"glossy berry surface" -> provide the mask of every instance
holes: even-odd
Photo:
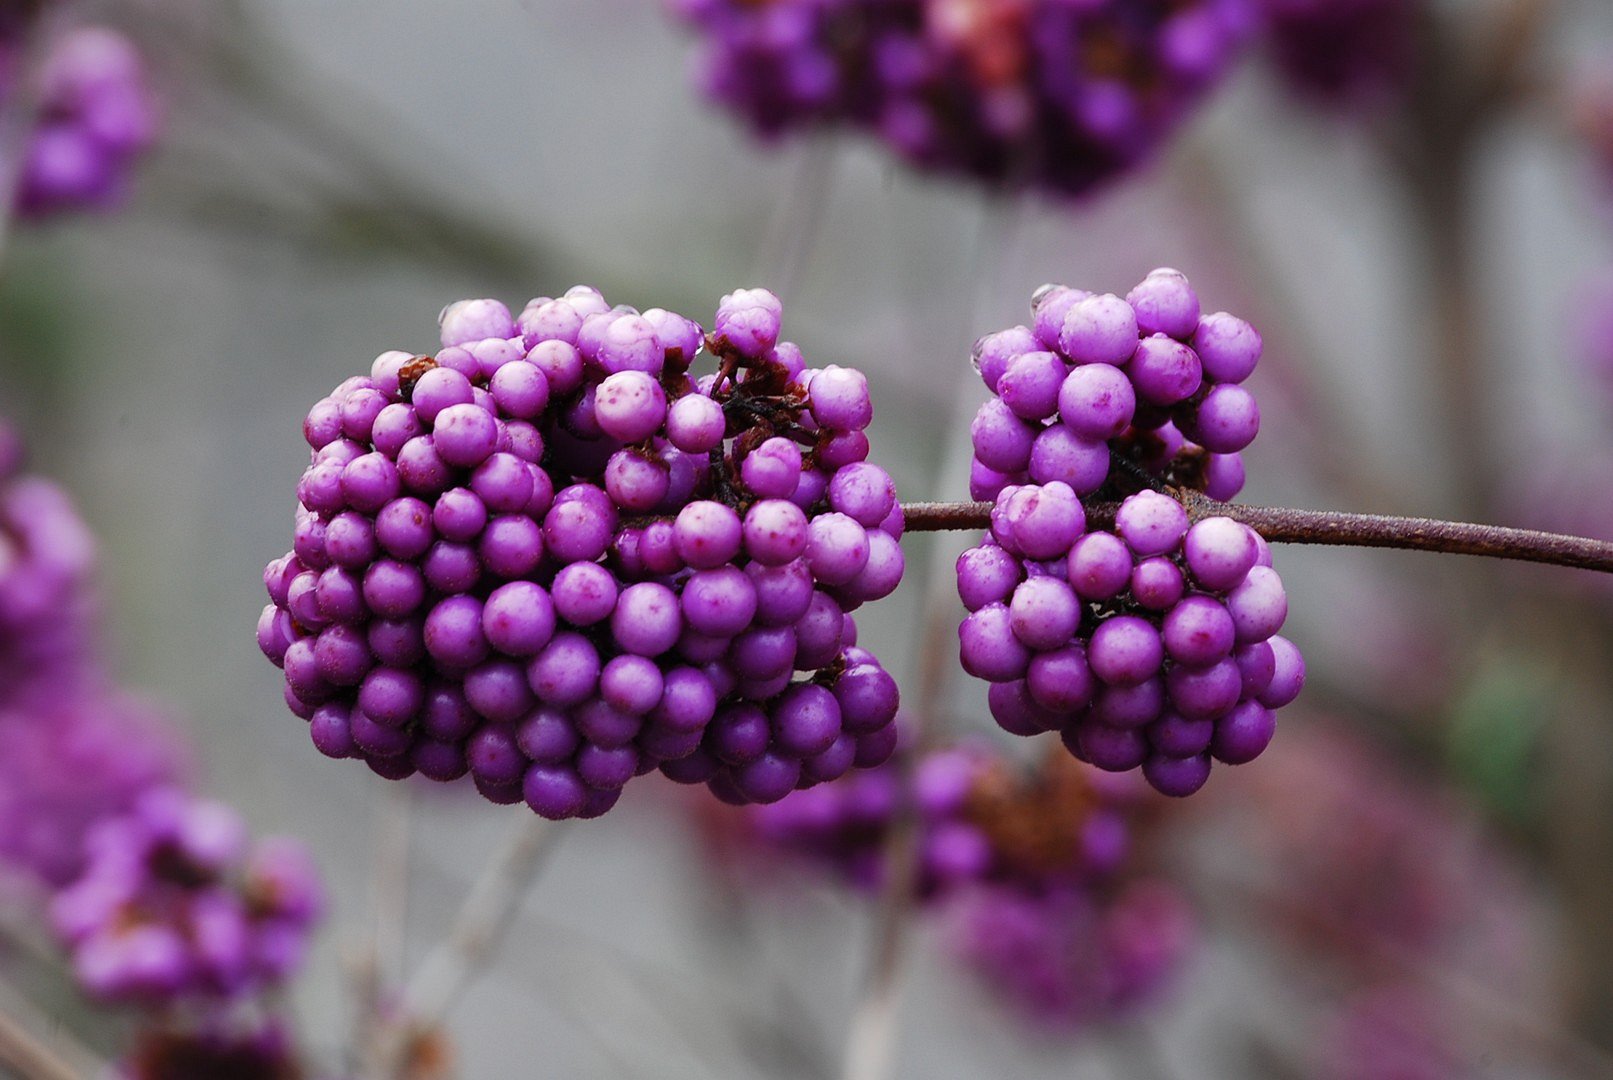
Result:
[[[470,781],[493,802],[524,803],[545,818],[594,817],[609,809],[632,778],[657,769],[681,783],[705,783],[728,802],[768,802],[888,757],[898,699],[894,681],[857,641],[851,611],[894,590],[902,577],[901,519],[890,475],[867,460],[871,401],[866,378],[851,367],[806,368],[798,347],[780,340],[783,306],[766,290],[739,290],[721,300],[710,333],[672,312],[609,306],[596,290],[579,287],[558,298],[537,298],[516,315],[495,300],[469,300],[445,308],[435,357],[390,352],[310,409],[303,428],[313,455],[301,481],[293,551],[268,566],[259,646],[286,674],[288,701],[327,756],[363,758],[381,776]]]
[[[1278,634],[1288,602],[1264,541],[1231,518],[1192,516],[1176,492],[1198,492],[1223,501],[1238,493],[1245,476],[1240,454],[1259,432],[1259,407],[1245,385],[1261,357],[1260,335],[1245,322],[1225,313],[1206,314],[1185,276],[1165,268],[1151,273],[1123,298],[1049,285],[1033,300],[1033,323],[982,338],[974,350],[977,369],[992,394],[973,421],[973,496],[993,500],[990,535],[956,563],[958,593],[969,612],[959,627],[960,661],[967,672],[992,684],[989,701],[998,725],[1019,736],[1058,732],[1071,754],[1106,771],[1140,770],[1155,788],[1169,795],[1190,795],[1206,781],[1214,760],[1237,765],[1258,756],[1274,734],[1275,711],[1298,694],[1305,670],[1299,652]],[[1081,500],[1108,506],[1113,520],[1097,521]]]

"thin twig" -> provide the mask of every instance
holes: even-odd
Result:
[[[535,817],[519,824],[473,885],[446,938],[436,946],[407,985],[403,998],[403,1014],[409,1022],[430,1026],[440,1021],[468,984],[477,976],[503,937],[563,832],[556,824]]]
[[[1498,526],[1425,518],[1255,506],[1218,502],[1195,494],[1179,495],[1193,521],[1226,516],[1247,525],[1270,542],[1281,543],[1385,548],[1490,557],[1613,573],[1613,541]],[[903,505],[907,532],[988,529],[992,502],[914,503]],[[1111,523],[1118,508],[1116,503],[1100,502],[1087,505],[1088,520]]]

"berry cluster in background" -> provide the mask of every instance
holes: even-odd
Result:
[[[27,68],[27,55],[0,45],[0,101],[20,95],[33,104],[34,124],[19,163],[6,167],[16,169],[15,211],[26,219],[67,211],[111,207],[123,201],[136,163],[157,139],[158,108],[144,63],[133,41],[108,27],[82,27],[54,39],[37,72]]]
[[[975,347],[975,363],[991,395],[972,422],[972,496],[994,500],[990,537],[958,558],[958,592],[970,613],[959,628],[961,662],[969,673],[990,682],[991,713],[1007,732],[1029,736],[1057,730],[1072,754],[1107,771],[1141,768],[1151,784],[1166,795],[1190,795],[1207,780],[1213,758],[1234,765],[1256,758],[1273,736],[1276,710],[1296,697],[1305,677],[1301,654],[1277,633],[1287,615],[1287,599],[1264,541],[1248,527],[1222,516],[1192,520],[1179,495],[1192,490],[1223,501],[1240,491],[1245,476],[1240,455],[1259,431],[1259,407],[1244,385],[1260,358],[1261,338],[1250,325],[1226,313],[1204,314],[1191,284],[1175,270],[1155,270],[1124,298],[1050,285],[1033,300],[1033,323],[986,336]],[[1111,522],[1099,523],[1081,499],[1119,501]]]
[[[276,994],[301,967],[307,941],[322,908],[320,881],[305,847],[286,837],[253,842],[233,809],[189,793],[189,755],[174,726],[158,711],[117,688],[101,657],[95,542],[64,491],[48,480],[24,473],[20,440],[0,426],[0,863],[0,901],[27,911],[51,928],[79,990],[98,1005],[123,1008],[137,1017],[136,1047],[123,1064],[131,1078],[201,1076],[201,1072],[161,1071],[180,1061],[196,1069],[219,1060],[247,1068],[292,1058]]]
[[[286,699],[326,755],[361,758],[379,775],[453,781],[467,775],[490,801],[526,804],[544,818],[596,817],[611,808],[630,779],[657,769],[680,783],[704,783],[728,802],[766,802],[887,759],[895,744],[896,685],[869,650],[857,647],[853,609],[891,593],[902,578],[901,517],[890,475],[867,461],[872,408],[865,376],[851,367],[809,368],[795,344],[780,340],[782,305],[764,289],[724,296],[710,333],[674,312],[611,307],[596,290],[577,286],[560,298],[535,298],[516,316],[495,300],[462,301],[443,310],[440,349],[433,358],[391,351],[311,408],[303,428],[313,456],[300,482],[294,549],[265,570],[270,599],[258,626],[260,647],[286,674]],[[705,356],[716,369],[694,378],[690,368]]]
[[[768,805],[701,817],[715,852],[744,869],[761,859],[780,860],[823,873],[869,895],[889,887],[891,836],[905,817],[914,821],[914,896],[924,911],[942,924],[959,963],[1030,1024],[1072,1032],[1120,1016],[1162,994],[1191,955],[1195,931],[1186,899],[1170,885],[1144,873],[1137,834],[1153,830],[1154,797],[1133,777],[1110,775],[1056,751],[1027,768],[979,738],[929,751],[900,750],[890,762]]]
[[[1245,0],[1108,0],[1080,4],[1040,0],[673,0],[673,6],[702,36],[697,75],[707,93],[767,138],[808,126],[849,123],[872,133],[919,168],[961,173],[1003,185],[1038,187],[1064,194],[1085,193],[1147,160],[1224,75],[1252,30],[1253,14]]]

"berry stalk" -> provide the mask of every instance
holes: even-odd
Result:
[[[1613,573],[1613,542],[1526,529],[1416,517],[1258,506],[1221,502],[1192,493],[1172,492],[1194,521],[1220,516],[1246,524],[1269,542],[1401,549],[1491,557]],[[989,529],[992,502],[938,503],[925,502],[902,505],[907,532]],[[1090,520],[1111,522],[1119,504],[1095,501],[1085,506]]]

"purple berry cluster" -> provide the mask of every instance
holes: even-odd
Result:
[[[0,425],[0,708],[55,700],[90,683],[94,640],[96,550],[94,540],[66,494],[54,482],[22,474],[22,445],[10,429]]]
[[[52,45],[37,86],[38,118],[25,152],[18,181],[17,210],[24,216],[36,217],[66,210],[107,207],[123,199],[135,162],[155,142],[159,113],[142,58],[134,44],[119,32],[103,27],[87,27],[71,31]]]
[[[293,551],[269,565],[259,645],[285,672],[287,700],[327,756],[362,758],[379,775],[453,781],[469,773],[480,793],[498,804],[523,801],[544,818],[595,817],[612,807],[629,779],[656,769],[680,783],[704,783],[729,802],[765,802],[887,759],[895,744],[896,684],[869,652],[856,646],[852,609],[891,593],[902,576],[901,515],[890,476],[866,460],[872,408],[866,378],[851,367],[807,368],[797,346],[780,340],[782,305],[766,290],[742,290],[722,298],[711,334],[673,312],[609,306],[596,290],[578,286],[559,298],[535,298],[516,316],[495,300],[464,301],[444,309],[436,357],[387,352],[310,409],[303,428],[313,457],[301,480]],[[695,379],[689,369],[705,350],[717,369]]]
[[[1191,522],[1184,504],[1153,486],[1200,491],[1215,499],[1231,498],[1244,483],[1240,453],[1259,431],[1259,407],[1242,384],[1260,359],[1260,336],[1246,323],[1224,313],[1205,315],[1187,279],[1173,270],[1155,270],[1125,298],[1046,287],[1034,299],[1034,325],[991,334],[976,347],[976,364],[992,393],[971,428],[975,454],[971,484],[975,498],[994,499],[990,536],[958,558],[956,583],[969,614],[959,628],[961,661],[968,673],[991,682],[990,709],[1000,725],[1015,735],[1059,731],[1073,755],[1109,771],[1137,769],[1163,794],[1188,795],[1205,783],[1213,757],[1227,763],[1247,762],[1264,750],[1275,728],[1274,711],[1297,696],[1305,670],[1298,650],[1276,634],[1287,614],[1286,597],[1263,539],[1225,516]],[[1119,501],[1111,528],[1089,520],[1083,497]]]
[[[1191,954],[1197,932],[1189,904],[1177,890],[1159,880],[1130,880],[1114,890],[1097,891],[1066,887],[1039,893],[997,887],[978,890],[964,898],[951,912],[954,925],[949,941],[962,963],[994,992],[1040,1028],[1069,1032],[1123,1016],[1159,998]]]
[[[794,0],[673,0],[673,6],[703,37],[698,70],[706,92],[766,138],[809,125],[846,122],[870,131],[919,168],[965,174],[995,183],[1038,186],[1064,194],[1084,193],[1148,159],[1198,102],[1217,84],[1252,27],[1244,0]]]
[[[141,796],[154,788],[179,782],[185,772],[185,754],[173,730],[154,710],[127,696],[108,694],[76,694],[24,711],[0,711],[0,877],[15,873],[52,889],[65,886],[84,872],[87,836],[101,820],[129,812]]]
[[[102,821],[90,839],[85,873],[55,896],[50,911],[53,928],[69,952],[79,985],[99,1000],[153,1005],[237,1000],[278,986],[299,966],[310,930],[323,902],[318,877],[305,849],[294,841],[272,838],[251,845],[241,819],[227,806],[164,788],[146,792],[127,815]]]
[[[753,839],[771,849],[790,853],[830,868],[858,889],[876,890],[884,879],[886,846],[891,830],[904,813],[917,815],[918,896],[925,901],[943,900],[970,886],[993,884],[1036,892],[1057,883],[1084,887],[1117,871],[1129,850],[1128,816],[1137,803],[1137,788],[1058,753],[1027,773],[982,743],[932,750],[913,762],[896,761],[749,811],[748,829]]]
[[[1415,61],[1417,26],[1424,5],[1422,0],[1260,0],[1267,46],[1280,73],[1291,86],[1308,97],[1334,107],[1373,107],[1394,99],[1407,87]]]

